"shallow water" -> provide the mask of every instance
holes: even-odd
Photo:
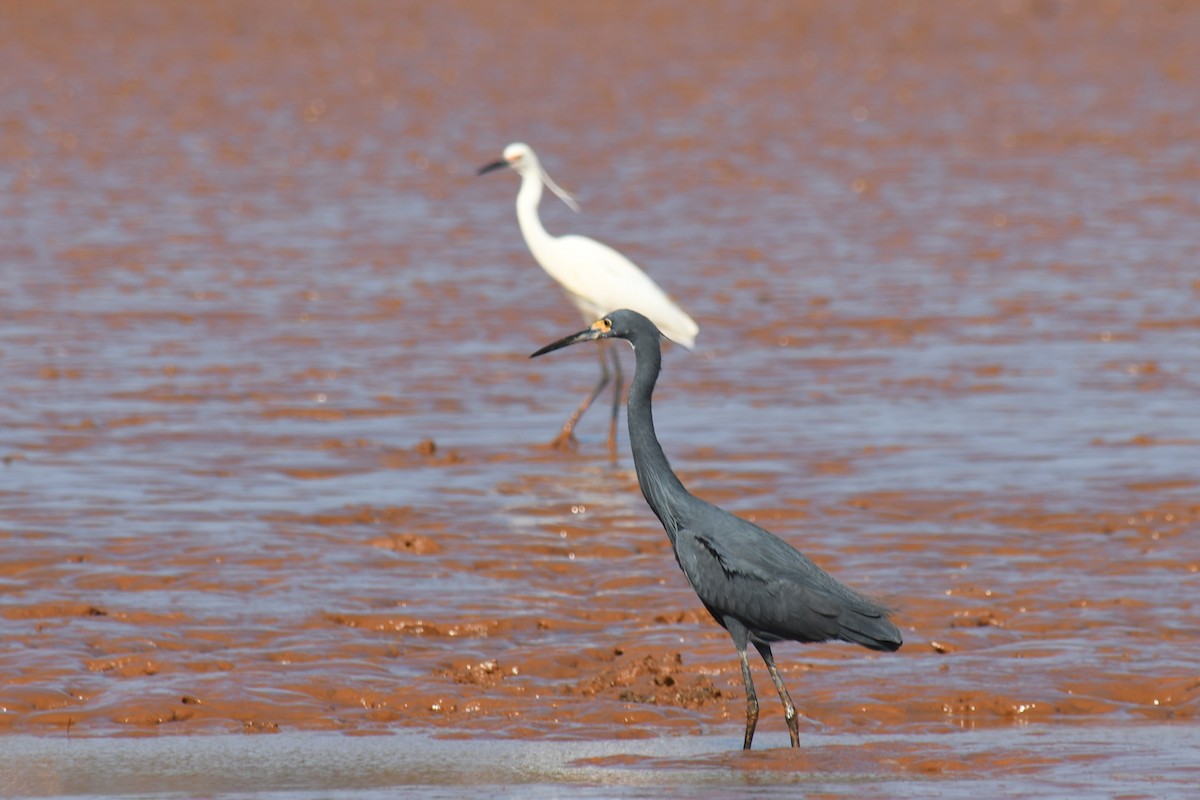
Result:
[[[605,739],[566,742],[435,739],[413,732],[381,737],[356,737],[314,732],[271,737],[166,737],[127,739],[52,739],[10,736],[0,760],[4,796],[211,796],[330,797],[461,796],[461,792],[518,793],[524,797],[661,797],[665,793],[686,796],[778,796],[780,787],[831,796],[978,797],[980,771],[989,773],[988,793],[1024,796],[1074,792],[1096,786],[1120,795],[1165,797],[1195,789],[1196,769],[1167,751],[1200,744],[1192,727],[1167,744],[1162,726],[1138,725],[1121,729],[1081,727],[1049,730],[1038,726],[976,732],[948,744],[942,734],[828,735],[816,746],[798,752],[785,749],[740,753],[734,737],[696,736],[655,738],[637,744]],[[953,761],[943,759],[952,749]]]
[[[530,141],[555,179],[582,196],[580,216],[548,198],[541,212],[551,232],[584,232],[624,249],[701,323],[697,351],[670,348],[655,400],[663,446],[688,487],[786,537],[841,578],[894,604],[907,643],[893,656],[830,645],[776,651],[806,717],[806,753],[869,744],[890,795],[909,793],[915,775],[1005,782],[1018,772],[1103,794],[1146,791],[1118,747],[1085,747],[1133,736],[1170,782],[1188,781],[1200,687],[1196,352],[1200,343],[1200,157],[1197,146],[1200,11],[1185,4],[898,4],[659,4],[613,11],[531,3],[517,16],[494,4],[17,4],[4,9],[0,77],[0,345],[5,391],[0,402],[0,734],[46,755],[69,733],[74,753],[113,735],[182,734],[205,754],[238,746],[192,734],[270,731],[293,747],[340,747],[302,732],[397,733],[370,742],[381,751],[409,742],[450,785],[469,781],[440,732],[466,737],[501,763],[512,739],[558,764],[580,752],[651,755],[620,773],[674,774],[664,760],[698,758],[740,775],[741,682],[732,645],[693,598],[638,490],[627,452],[609,462],[602,409],[585,418],[574,454],[543,447],[595,378],[595,353],[582,346],[530,362],[527,353],[583,324],[526,252],[513,217],[514,175],[473,176],[512,139]],[[759,744],[786,745],[781,712],[764,701]],[[172,749],[124,749],[157,775]],[[768,785],[797,768],[771,749]],[[978,757],[980,741],[1014,749],[1010,761]],[[498,784],[558,783],[504,772]],[[125,794],[81,781],[69,792]],[[364,788],[320,783],[286,791]]]

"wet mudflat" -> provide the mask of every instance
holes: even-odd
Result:
[[[973,797],[985,786],[989,793],[1042,796],[1095,785],[1099,767],[1104,787],[1114,794],[1163,796],[1179,788],[1170,778],[1182,765],[1168,753],[1199,744],[1194,726],[1176,726],[1177,742],[1164,747],[1165,726],[1139,725],[1116,730],[1078,727],[1021,731],[1002,727],[958,736],[951,745],[940,734],[825,735],[800,754],[785,748],[744,753],[730,749],[728,738],[711,736],[661,737],[643,740],[635,753],[622,741],[588,739],[561,741],[511,739],[438,740],[403,731],[387,737],[348,737],[341,734],[308,732],[268,737],[184,737],[55,739],[9,736],[0,759],[0,791],[38,796],[167,794],[212,796],[270,792],[272,797],[387,796],[461,796],[464,791],[498,791],[528,797],[594,797],[731,796],[761,797],[800,793],[824,796]],[[951,748],[963,769],[957,776],[946,776],[938,761]],[[915,753],[928,759],[910,768]]]
[[[482,4],[9,4],[1,10],[0,354],[5,392],[0,400],[0,734],[32,769],[7,794],[378,790],[390,787],[489,785],[652,793],[685,780],[700,789],[813,782],[835,793],[867,784],[894,796],[1000,788],[1161,795],[1196,785],[1194,726],[1200,703],[1200,435],[1196,431],[1200,318],[1199,10],[1189,4],[978,3],[663,5],[619,10]],[[582,197],[580,216],[547,197],[542,216],[552,233],[583,232],[621,248],[665,286],[702,326],[696,352],[669,347],[656,399],[663,448],[690,489],[781,534],[846,582],[891,601],[907,644],[886,656],[840,645],[778,647],[779,662],[808,723],[795,754],[762,670],[758,752],[738,753],[744,708],[733,645],[692,596],[638,490],[628,454],[609,462],[602,411],[585,418],[574,454],[542,447],[593,381],[596,357],[582,346],[530,362],[527,353],[584,325],[524,249],[513,213],[514,175],[472,176],[516,139],[536,146],[552,176]],[[243,746],[271,765],[323,755],[344,782],[254,783],[202,783],[166,768],[191,749],[193,777]],[[128,763],[131,783],[89,784],[88,758]]]

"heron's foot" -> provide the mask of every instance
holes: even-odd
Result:
[[[571,451],[576,451],[578,448],[578,441],[571,429],[564,429],[547,445],[552,449],[566,452]]]

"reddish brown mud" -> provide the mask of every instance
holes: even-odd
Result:
[[[513,213],[514,175],[473,176],[511,140],[529,141],[554,177],[583,198],[581,216],[548,199],[541,211],[550,231],[587,233],[626,250],[694,315],[702,329],[694,354],[671,346],[656,399],[660,439],[690,489],[784,536],[844,580],[893,604],[907,642],[896,655],[832,645],[776,649],[812,749],[715,762],[722,770],[854,772],[984,777],[1047,772],[1073,758],[1106,764],[1106,749],[980,751],[952,734],[1039,726],[1069,732],[1193,724],[1200,709],[1200,446],[1196,360],[1200,338],[1200,8],[1192,3],[1006,2],[651,4],[41,2],[0,4],[0,360],[4,373],[0,500],[0,735],[435,731],[453,737],[583,741],[719,734],[737,749],[745,705],[734,648],[686,587],[661,530],[641,499],[626,449],[610,464],[603,403],[583,419],[574,453],[544,447],[594,378],[595,355],[582,346],[530,362],[526,354],[582,324],[524,248]],[[763,749],[787,745],[782,715],[764,671],[758,670]]]

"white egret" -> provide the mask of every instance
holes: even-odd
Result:
[[[538,208],[545,184],[576,212],[579,207],[575,200],[549,177],[532,148],[523,143],[512,143],[505,148],[502,159],[480,168],[479,176],[507,166],[514,170],[523,178],[516,202],[518,222],[526,243],[539,265],[562,287],[568,298],[588,322],[620,308],[632,309],[650,319],[665,336],[688,349],[692,348],[699,329],[696,323],[650,278],[630,260],[615,250],[590,238],[577,235],[552,236],[539,221]],[[608,443],[610,454],[616,455],[616,434],[623,387],[623,375],[616,350],[602,347],[599,352],[601,377],[552,442],[554,447],[565,448],[575,444],[574,426],[611,380],[605,351],[610,352],[615,385]]]

